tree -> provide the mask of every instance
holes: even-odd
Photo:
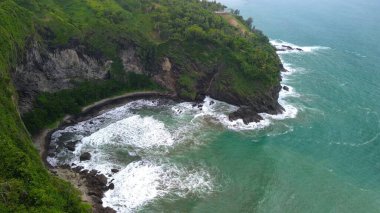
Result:
[[[189,27],[186,30],[186,36],[189,38],[204,38],[206,37],[206,33],[205,32],[202,28],[197,25],[193,25]]]
[[[251,17],[249,17],[246,21],[247,24],[250,29],[254,28],[253,27],[253,18]]]

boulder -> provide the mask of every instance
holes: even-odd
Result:
[[[88,152],[84,152],[86,153],[82,153],[80,157],[80,161],[87,161],[91,159],[91,154]]]
[[[253,122],[258,122],[264,119],[257,113],[250,108],[248,107],[243,107],[245,106],[241,107],[236,111],[229,114],[229,120],[231,121],[239,119],[242,119],[245,125],[246,124]]]
[[[65,144],[65,146],[68,150],[73,152],[74,150],[75,152],[76,144],[78,142],[69,142]]]
[[[114,183],[110,183],[112,184],[109,184],[108,188],[109,190],[113,190],[115,186],[114,187]]]
[[[116,168],[110,170],[112,171],[110,172],[114,173],[118,173],[119,171],[119,169],[114,169]]]
[[[287,86],[283,86],[283,88],[285,91],[289,91],[289,87]]]

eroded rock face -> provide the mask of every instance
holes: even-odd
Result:
[[[160,68],[159,73],[154,76],[152,79],[163,87],[168,89],[171,91],[175,91],[176,89],[176,78],[173,72],[173,67],[172,63],[169,58],[165,57],[162,60]]]
[[[128,49],[122,51],[120,55],[120,57],[122,61],[124,69],[127,72],[133,72],[138,74],[142,74],[144,73],[144,69],[142,64],[140,60],[137,56],[135,48],[131,47],[126,48]]]
[[[75,81],[91,80],[100,79],[104,79],[108,77],[112,61],[99,59],[85,54],[83,50],[73,48],[48,50],[35,41],[30,44],[23,61],[12,73],[12,78],[15,86],[19,94],[19,110],[21,114],[25,113],[31,109],[33,104],[33,100],[39,92],[55,92],[64,89],[72,88]]]

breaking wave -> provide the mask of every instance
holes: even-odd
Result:
[[[191,196],[201,197],[217,190],[218,186],[215,175],[207,166],[200,165],[194,166],[179,165],[168,160],[170,156],[184,145],[186,150],[190,147],[199,145],[205,142],[201,132],[210,127],[214,130],[217,125],[223,129],[227,128],[235,131],[259,129],[265,128],[275,121],[296,117],[299,109],[288,102],[288,98],[300,96],[293,87],[286,85],[287,89],[281,89],[279,96],[279,102],[285,110],[282,114],[274,115],[261,113],[263,120],[257,123],[244,124],[242,119],[229,121],[228,114],[238,109],[238,107],[206,97],[203,103],[197,104],[189,102],[178,103],[170,102],[161,103],[160,100],[137,100],[111,110],[91,119],[76,124],[57,131],[52,134],[50,150],[54,150],[54,155],[50,155],[47,160],[54,166],[66,164],[74,166],[80,166],[88,170],[94,169],[107,176],[109,184],[114,183],[114,189],[107,191],[102,201],[104,206],[113,208],[119,212],[133,212],[146,205],[155,202],[158,198],[175,199]],[[273,45],[287,45],[293,48],[300,48],[305,52],[311,52],[327,48],[318,46],[310,47],[302,47],[279,40],[272,40]],[[302,70],[282,61],[287,71],[282,73],[283,84],[287,84],[289,77],[293,74]],[[84,152],[88,152],[92,155],[90,160],[81,162],[80,157]],[[68,143],[75,143],[75,151],[69,151],[67,147]],[[147,111],[160,107],[159,115]],[[110,171],[115,168],[121,171],[115,174]],[[294,50],[285,53],[299,53]]]
[[[331,49],[329,47],[319,46],[300,46],[281,40],[277,39],[275,40],[271,40],[270,43],[275,47],[278,49],[283,49],[283,51],[277,51],[278,54],[297,53],[312,53],[321,50]],[[291,47],[291,49],[283,48],[285,47]],[[301,50],[303,51],[299,51],[299,49]]]
[[[131,212],[136,210],[140,207],[152,202],[157,198],[164,197],[170,200],[170,196],[175,198],[173,199],[184,198],[191,195],[201,196],[209,193],[213,191],[214,187],[213,179],[209,172],[201,167],[200,168],[192,169],[181,167],[168,163],[157,164],[146,160],[135,162],[130,164],[113,177],[114,181],[115,189],[107,191],[103,200],[105,207],[110,207],[119,212]]]

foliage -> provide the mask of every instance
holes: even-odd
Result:
[[[36,101],[35,107],[33,111],[26,113],[23,117],[24,122],[30,133],[34,134],[43,128],[48,126],[63,118],[66,114],[77,114],[81,112],[81,108],[94,102],[106,98],[128,92],[147,90],[156,90],[160,89],[157,85],[150,81],[146,76],[133,73],[129,73],[125,81],[119,82],[121,81],[114,80],[91,82],[82,82],[73,89],[64,90],[54,93],[43,93],[39,95]]]
[[[47,170],[43,166],[41,161],[17,112],[13,99],[15,92],[10,80],[10,77],[8,72],[11,68],[21,57],[27,36],[34,33],[32,17],[31,12],[12,1],[6,0],[0,2],[0,92],[0,157],[2,162],[0,165],[0,212],[90,212],[90,207],[80,202],[79,193],[68,183],[61,180],[48,174]]]
[[[230,14],[231,20],[238,22],[238,27],[214,12],[224,10],[225,6],[214,2],[194,0],[30,0],[1,0],[0,5],[0,158],[0,212],[87,212],[89,207],[81,203],[77,192],[69,184],[49,175],[43,166],[17,111],[15,104],[16,94],[11,82],[10,71],[23,60],[27,40],[34,39],[52,49],[63,48],[74,41],[85,46],[89,54],[97,55],[114,60],[113,78],[107,81],[93,82],[79,82],[76,88],[55,93],[43,93],[38,97],[34,111],[24,116],[25,123],[32,133],[62,118],[65,114],[78,112],[82,106],[103,98],[128,91],[152,89],[157,87],[146,77],[132,74],[126,75],[121,71],[122,67],[119,57],[119,52],[132,43],[138,49],[138,55],[147,70],[152,70],[163,57],[168,57],[179,70],[178,82],[181,88],[180,95],[193,100],[197,94],[198,83],[200,79],[213,75],[218,71],[218,78],[214,86],[221,90],[228,90],[234,94],[252,96],[266,90],[279,82],[279,60],[273,47],[268,43],[268,39],[258,30],[251,30],[250,21],[246,21],[240,16],[238,10]]]

